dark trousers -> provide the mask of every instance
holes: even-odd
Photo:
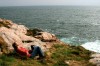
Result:
[[[40,56],[38,57],[44,57],[44,53],[43,52],[39,46],[31,46],[32,49],[31,58],[33,58],[38,55]]]

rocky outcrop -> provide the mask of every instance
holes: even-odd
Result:
[[[100,66],[100,53],[95,53],[91,55],[91,59],[88,61],[98,66]]]
[[[54,43],[59,42],[59,41],[54,34],[53,34],[46,32],[43,31],[38,29],[31,30],[26,27],[23,25],[19,25],[15,23],[14,24],[11,20],[1,19],[0,20],[0,45],[1,51],[4,47],[5,49],[5,47],[2,46],[6,45],[6,47],[6,49],[10,51],[13,50],[12,44],[15,42],[19,45],[21,45],[28,49],[30,49],[30,45],[36,45],[40,46],[43,50],[44,51],[48,50]]]

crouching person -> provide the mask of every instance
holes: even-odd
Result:
[[[12,45],[14,49],[19,55],[24,56],[31,58],[35,58],[35,56],[39,55],[39,58],[37,59],[43,59],[44,58],[44,54],[40,47],[38,46],[31,45],[31,50],[27,50],[26,48],[20,46],[15,43],[12,44],[14,45]]]

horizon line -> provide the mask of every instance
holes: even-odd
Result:
[[[16,6],[14,7],[20,6],[18,7],[23,6],[100,6],[100,5],[7,5],[3,6],[4,5],[0,6],[1,7],[11,7]]]

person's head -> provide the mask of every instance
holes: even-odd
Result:
[[[15,50],[17,49],[18,45],[14,42],[12,45]]]

